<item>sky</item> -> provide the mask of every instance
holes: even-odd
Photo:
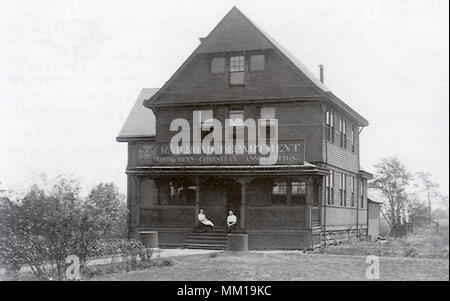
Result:
[[[325,65],[325,85],[371,123],[361,133],[361,164],[366,171],[374,172],[373,166],[383,157],[397,156],[411,172],[423,171],[431,173],[433,180],[440,184],[443,193],[449,195],[449,29],[448,0],[333,0],[260,1],[194,0],[187,1],[125,0],[1,0],[0,5],[0,182],[14,190],[23,190],[43,174],[51,177],[62,174],[78,178],[86,190],[101,182],[115,182],[122,192],[126,192],[126,144],[114,141],[141,89],[161,87],[199,44],[199,37],[205,37],[232,7],[236,6],[254,22],[291,52],[314,73],[318,75],[318,64]]]

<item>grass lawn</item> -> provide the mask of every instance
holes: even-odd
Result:
[[[428,258],[449,259],[449,235],[448,226],[437,233],[434,229],[415,229],[414,233],[409,233],[406,237],[400,238],[389,238],[383,242],[360,241],[355,239],[351,239],[335,246],[330,246],[317,250],[318,253],[322,253],[340,255],[357,255],[364,256],[371,255],[397,257],[411,257]]]
[[[213,280],[219,281],[286,280],[310,280],[314,281],[321,280],[341,281],[352,280],[366,280],[365,273],[368,266],[365,262],[365,256],[318,254],[306,254],[298,252],[264,253],[249,252],[245,253],[221,252],[215,257],[208,255],[196,255],[172,258],[173,265],[123,273],[108,274],[92,278],[92,280],[119,280],[126,281],[147,280],[154,281],[163,280],[168,281],[177,280],[181,281],[192,280],[204,281]],[[380,257],[380,280],[449,280],[449,259],[439,259]]]

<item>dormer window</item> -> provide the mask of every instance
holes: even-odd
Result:
[[[230,86],[244,86],[245,81],[245,56],[232,56],[234,57],[230,57],[229,71],[230,73],[229,78],[230,82]]]

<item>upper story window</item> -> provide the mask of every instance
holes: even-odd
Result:
[[[199,120],[201,131],[201,139],[203,140],[207,135],[213,131],[213,111],[212,109],[210,110],[201,110],[193,112],[199,114]]]
[[[243,128],[244,124],[244,111],[242,110],[230,110],[229,112],[230,126],[232,127],[232,131],[230,134],[233,136],[229,138],[231,138],[235,141],[237,137],[237,133],[238,129]],[[244,134],[242,129],[241,133]],[[245,137],[241,137],[242,139]]]
[[[343,118],[345,117],[341,117],[340,120],[339,126],[340,134],[340,146],[344,148],[347,148],[347,124],[345,119]]]
[[[210,69],[211,69],[211,73],[215,74],[220,73],[224,73],[225,71],[225,58],[223,57],[212,58]]]
[[[276,107],[261,107],[260,110],[260,117],[261,121],[259,123],[260,131],[265,131],[266,143],[267,144],[271,143],[269,142],[271,128],[275,126],[276,115],[275,108]]]
[[[326,123],[326,133],[327,141],[334,142],[334,134],[335,130],[334,123],[334,111],[330,110],[327,110],[326,113],[325,121]]]
[[[351,138],[351,148],[352,152],[355,152],[356,148],[355,146],[356,142],[356,127],[353,123],[352,125]]]
[[[251,55],[250,58],[250,71],[263,71],[265,68],[265,56],[262,54],[258,54],[260,55]]]
[[[230,82],[230,86],[243,86],[245,83],[245,56],[232,56],[234,57],[230,57],[229,72],[230,72],[229,77]]]

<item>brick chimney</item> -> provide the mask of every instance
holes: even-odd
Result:
[[[319,66],[320,72],[320,79],[321,83],[324,83],[324,67],[321,63]]]

